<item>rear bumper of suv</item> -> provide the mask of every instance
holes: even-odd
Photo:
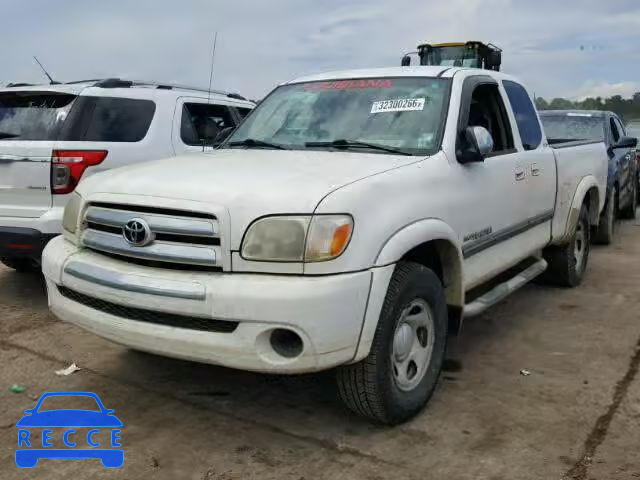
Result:
[[[13,227],[0,227],[0,258],[33,258],[39,260],[43,250],[46,245],[57,234],[45,234],[37,230],[29,228]]]
[[[62,233],[62,225],[63,207],[53,207],[46,211],[42,216],[33,218],[25,217],[0,217],[0,258],[33,258],[39,262],[43,249],[51,239]]]
[[[177,271],[141,266],[110,258],[86,249],[79,249],[60,236],[49,244],[43,255],[43,271],[46,278],[50,308],[56,316],[112,341],[132,348],[172,357],[252,371],[280,373],[298,373],[318,371],[356,360],[367,315],[379,315],[380,304],[371,305],[370,290],[386,291],[391,266],[359,272],[314,277],[235,273]]]

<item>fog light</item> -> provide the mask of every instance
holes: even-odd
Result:
[[[300,355],[303,349],[303,342],[299,335],[290,330],[282,329],[275,329],[270,336],[270,343],[273,350],[281,356],[287,358],[294,358]]]

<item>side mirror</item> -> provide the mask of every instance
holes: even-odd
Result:
[[[464,134],[467,148],[460,153],[458,160],[462,163],[482,162],[486,156],[493,151],[494,145],[493,139],[490,133],[486,128],[479,126],[470,126],[465,129]]]
[[[404,57],[403,55],[401,62],[401,66],[405,67],[406,66],[410,66],[411,64],[411,58],[409,55],[405,55]]]
[[[636,148],[636,147],[638,143],[638,139],[633,137],[621,137],[618,142],[613,145],[613,149],[617,149],[628,148],[626,149]]]
[[[32,414],[34,410],[35,409],[26,409],[25,408],[24,413],[28,414]]]
[[[218,145],[225,141],[231,134],[235,131],[236,127],[226,127],[218,132],[218,133],[214,139],[213,142],[214,145]]]

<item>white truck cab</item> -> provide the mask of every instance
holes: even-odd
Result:
[[[205,144],[210,150],[217,131],[236,126],[255,105],[238,95],[161,83],[106,79],[49,85],[9,87],[0,90],[0,261],[17,270],[39,269],[41,252],[47,242],[60,233],[63,208],[80,179],[98,172],[147,160],[168,157],[193,151],[202,152]]]
[[[463,316],[475,316],[539,274],[554,283],[577,286],[588,268],[590,228],[597,224],[604,200],[607,168],[603,142],[549,146],[528,93],[516,79],[496,72],[444,67],[413,67],[339,72],[298,79],[274,89],[217,151],[142,164],[93,176],[79,185],[64,213],[64,235],[49,243],[42,258],[51,309],[57,316],[115,342],[134,348],[169,356],[261,372],[302,373],[337,367],[338,393],[353,411],[380,422],[394,424],[408,419],[425,405],[436,385],[445,355],[447,335],[459,329]]]

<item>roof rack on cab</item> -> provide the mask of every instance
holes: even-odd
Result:
[[[171,90],[175,89],[184,90],[189,90],[209,93],[209,90],[205,88],[162,82],[139,80],[128,80],[117,78],[108,78],[106,79],[102,79],[80,80],[66,83],[69,84],[92,83],[94,87],[105,88],[129,88],[138,86],[141,87],[154,87],[157,89]],[[219,90],[211,90],[211,93],[219,95],[223,95],[238,100],[247,100],[245,97],[237,93],[230,93]]]

